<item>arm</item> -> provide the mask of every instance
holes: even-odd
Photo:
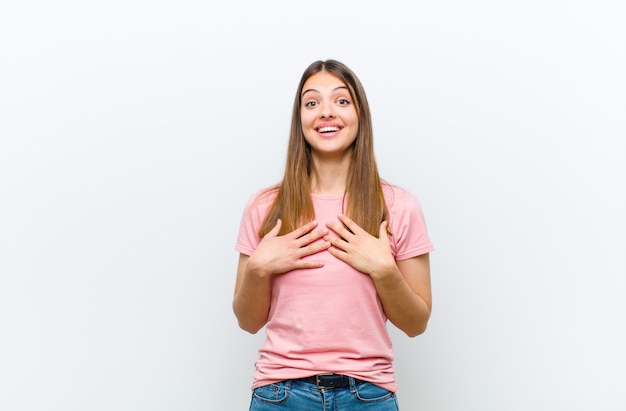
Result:
[[[270,276],[252,270],[248,272],[247,270],[250,257],[244,254],[240,254],[237,270],[237,274],[233,304],[233,309],[241,328],[253,334],[262,328],[267,321],[270,304]]]
[[[297,269],[309,269],[323,267],[323,262],[301,259],[326,249],[331,245],[325,241],[317,241],[327,234],[328,230],[324,229],[311,231],[317,226],[317,222],[310,222],[283,236],[278,235],[281,224],[280,219],[274,228],[263,238],[254,252],[249,256],[240,253],[233,303],[233,309],[241,328],[251,333],[256,333],[267,323],[270,306],[271,290],[271,275],[280,274]]]
[[[392,323],[412,338],[424,332],[430,315],[432,303],[431,298],[429,254],[419,256],[404,260],[396,261],[393,257],[387,234],[387,223],[383,222],[380,227],[379,238],[375,237],[366,232],[350,219],[343,215],[338,217],[344,225],[329,222],[327,226],[338,234],[340,238],[324,237],[333,244],[329,252],[372,278],[386,315]]]
[[[396,262],[396,268],[389,271],[386,275],[372,276],[379,296],[382,302],[385,313],[391,322],[409,336],[414,337],[424,332],[431,313],[432,306],[430,276],[429,254],[424,254],[420,256]]]

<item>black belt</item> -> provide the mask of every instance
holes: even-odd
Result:
[[[301,381],[314,384],[318,387],[323,388],[341,388],[348,387],[350,383],[349,377],[344,375],[338,374],[320,374],[309,377],[301,378],[297,380]],[[364,381],[355,378],[355,384],[360,384],[364,382]]]

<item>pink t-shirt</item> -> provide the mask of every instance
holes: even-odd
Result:
[[[259,352],[252,388],[288,379],[300,378],[330,372],[342,374],[368,381],[393,392],[397,390],[393,361],[393,350],[386,326],[387,319],[371,278],[331,255],[327,250],[307,258],[324,261],[323,268],[296,270],[272,277],[271,306],[267,323],[265,327],[266,339]],[[396,260],[403,260],[433,251],[419,202],[412,194],[399,187],[382,183],[389,214],[389,226],[392,233],[391,242],[392,252]],[[251,255],[260,242],[257,232],[275,195],[263,195],[268,190],[262,190],[251,197],[245,208],[235,249],[244,255]],[[342,211],[343,195],[326,195],[312,194],[316,217],[321,228],[329,220],[338,221],[337,217]]]

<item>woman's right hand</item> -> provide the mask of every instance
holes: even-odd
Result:
[[[308,223],[282,236],[278,235],[282,222],[279,218],[273,229],[265,235],[248,260],[247,269],[255,272],[261,277],[277,274],[281,274],[292,270],[318,268],[323,266],[323,262],[309,259],[302,258],[330,248],[330,243],[321,239],[328,234],[328,229],[324,228],[313,232],[318,225],[316,221]]]
[[[312,258],[303,258],[325,250],[330,247],[330,243],[322,239],[329,231],[325,228],[313,231],[317,226],[317,222],[310,222],[282,236],[278,236],[282,222],[279,219],[273,229],[265,235],[255,250],[250,256],[241,253],[239,259],[233,304],[233,308],[241,328],[253,334],[262,328],[267,322],[270,308],[271,284],[271,275],[284,273],[297,269],[310,269],[322,267],[323,263]]]

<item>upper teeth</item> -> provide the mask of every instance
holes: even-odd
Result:
[[[328,132],[337,131],[340,129],[337,127],[333,127],[329,126],[327,127],[323,127],[319,129],[319,132]]]

